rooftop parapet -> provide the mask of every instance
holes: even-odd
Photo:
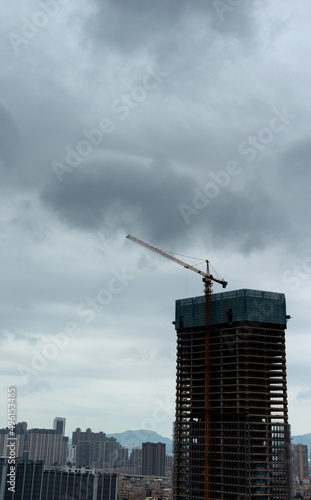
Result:
[[[285,295],[281,293],[247,289],[211,294],[211,325],[217,325],[234,323],[238,322],[255,323],[259,326],[262,324],[275,324],[286,328],[286,306]],[[175,319],[175,327],[177,331],[181,328],[199,327],[205,325],[205,297],[203,296],[189,298],[176,300]]]

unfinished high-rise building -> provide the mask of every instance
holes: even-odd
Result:
[[[285,344],[285,333],[287,318],[284,294],[244,289],[236,291],[217,293],[210,296],[210,304],[206,308],[206,296],[176,300],[177,363],[176,413],[174,435],[174,500],[287,500],[291,499],[290,470],[290,431],[288,423]]]

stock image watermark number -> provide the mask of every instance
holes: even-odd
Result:
[[[8,421],[7,425],[9,430],[9,433],[7,447],[8,469],[7,476],[7,481],[9,485],[8,490],[15,493],[16,479],[16,441],[17,439],[15,434],[16,416],[16,387],[12,387],[8,388],[7,397],[7,413]]]

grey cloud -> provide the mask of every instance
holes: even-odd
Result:
[[[249,181],[242,190],[233,190],[228,187],[220,190],[218,196],[210,200],[209,205],[193,214],[189,218],[190,223],[186,224],[180,209],[181,202],[193,209],[193,188],[199,189],[203,194],[203,186],[199,186],[191,176],[178,173],[168,164],[162,161],[155,161],[148,167],[142,167],[133,163],[100,165],[92,165],[75,171],[69,174],[63,183],[53,181],[42,190],[41,198],[44,204],[51,209],[70,227],[89,232],[102,230],[107,237],[117,229],[139,235],[143,238],[163,244],[169,243],[171,247],[179,241],[188,242],[192,237],[201,240],[208,247],[220,245],[225,248],[231,248],[247,253],[281,240],[287,215],[281,211],[276,199],[268,193],[259,180]]]
[[[145,362],[149,361],[150,356],[150,352],[148,351],[144,351],[136,349],[137,348],[131,347],[133,348],[130,348],[125,351],[121,351],[119,354],[118,358],[122,360],[129,360],[135,363],[141,362]]]
[[[246,254],[250,253],[254,250],[263,249],[270,245],[280,241],[284,236],[284,229],[286,222],[286,214],[282,213],[277,200],[266,191],[261,182],[252,180],[245,184],[244,188],[238,191],[224,190],[215,201],[215,204],[212,199],[210,205],[202,213],[201,218],[205,218],[206,222],[201,221],[202,225],[206,224],[206,229],[204,239],[207,245],[212,243],[215,247],[232,248]]]
[[[287,185],[289,193],[293,189],[297,188],[301,191],[301,181],[303,184],[304,188],[310,191],[311,169],[311,141],[309,136],[307,137],[302,137],[298,140],[292,141],[289,146],[287,146],[280,156],[278,174],[279,172],[279,180],[283,186]]]
[[[311,203],[311,143],[309,137],[302,137],[298,140],[292,141],[284,150],[280,156],[278,167],[276,170],[276,176],[277,188],[280,194],[279,202],[287,216],[286,227],[290,233],[292,246],[295,253],[304,253],[306,248],[310,248],[310,234],[308,230],[310,217]]]
[[[52,392],[51,384],[44,380],[35,378],[30,378],[22,387],[23,394],[31,394],[42,393]]]
[[[36,243],[42,243],[46,237],[47,232],[47,228],[45,227],[37,221],[31,221],[24,215],[11,221],[12,227],[16,227],[17,231],[24,232],[33,239]]]
[[[155,56],[165,53],[173,57],[185,50],[191,39],[191,44],[196,43],[196,39],[212,38],[216,31],[226,37],[231,36],[235,38],[252,38],[254,34],[253,4],[244,0],[236,3],[236,7],[232,7],[226,2],[207,2],[203,0],[199,0],[190,3],[186,0],[172,0],[168,3],[164,0],[160,0],[156,2],[141,0],[136,0],[130,3],[125,3],[121,0],[108,0],[104,1],[97,0],[98,9],[87,25],[87,33],[107,47],[113,48],[124,53],[136,51],[147,50]],[[227,7],[223,10],[217,3]]]
[[[0,344],[3,343],[7,343],[15,341],[19,341],[28,343],[30,345],[36,345],[41,339],[38,337],[21,333],[14,330],[5,329],[0,331]]]
[[[96,231],[101,229],[108,233],[120,229],[129,232],[142,226],[147,235],[162,241],[170,240],[173,235],[178,235],[185,227],[178,209],[179,200],[184,198],[189,191],[192,183],[192,178],[188,175],[176,173],[170,166],[157,161],[153,162],[150,167],[141,167],[129,161],[125,163],[94,165],[70,173],[61,185],[55,180],[45,187],[41,195],[43,202],[49,207],[69,225],[87,231]]]
[[[89,5],[83,0],[70,1],[15,54],[6,36],[9,31],[23,32],[22,15],[31,19],[40,6],[34,1],[16,0],[13,5],[1,7],[2,61],[0,123],[0,155],[1,175],[0,238],[1,274],[5,285],[1,290],[1,302],[3,361],[6,351],[12,351],[11,368],[16,371],[13,354],[27,360],[41,339],[62,332],[67,321],[76,321],[82,327],[81,343],[76,338],[46,373],[18,395],[26,416],[45,428],[44,413],[35,415],[34,392],[49,390],[49,413],[55,401],[69,401],[64,413],[74,407],[81,427],[88,427],[85,406],[96,399],[95,388],[82,375],[93,376],[118,412],[107,422],[112,432],[125,425],[133,406],[132,401],[121,415],[118,406],[127,376],[135,367],[135,380],[145,381],[145,368],[134,362],[140,356],[134,346],[141,345],[141,352],[152,352],[153,365],[173,381],[171,353],[174,348],[173,308],[175,298],[183,293],[183,275],[176,272],[178,284],[160,266],[157,259],[131,249],[124,237],[129,232],[154,245],[184,254],[203,255],[205,246],[212,261],[229,259],[225,278],[242,286],[241,275],[252,275],[255,285],[284,290],[290,299],[289,305],[296,346],[302,345],[301,332],[308,331],[309,271],[301,286],[294,292],[280,275],[280,263],[295,276],[297,266],[303,269],[303,256],[310,254],[310,203],[309,76],[310,44],[305,43],[309,35],[310,4],[305,0],[296,3],[243,0],[222,0],[222,5],[232,6],[220,17],[214,0],[98,0]],[[117,131],[106,135],[99,147],[59,183],[50,165],[64,160],[68,146],[74,149],[84,137],[83,130],[94,130],[105,116],[113,121]],[[136,279],[95,317],[93,324],[87,324],[76,312],[76,306],[109,286],[111,270],[124,267]],[[212,174],[225,169],[229,159],[237,159],[243,171],[202,208],[192,213],[186,225],[179,208],[181,203],[193,208],[193,187],[202,192]],[[261,149],[251,163],[237,151],[239,144],[268,126],[275,107],[285,107],[297,118]],[[112,109],[112,103],[132,95],[142,83],[149,67],[170,73],[154,90],[147,92],[144,100],[129,104],[127,119]],[[289,383],[297,394],[305,386],[301,372],[308,373],[308,362],[305,358],[298,367],[289,348]],[[169,388],[167,383],[160,387],[158,378],[147,387],[156,396]],[[201,284],[194,275],[188,291],[193,295],[203,293]],[[118,351],[120,345],[127,355],[122,359],[106,354]],[[80,393],[86,383],[90,389],[82,407]],[[99,359],[94,367],[91,362],[94,341]],[[102,383],[102,377],[119,380],[115,385]],[[298,394],[308,406],[309,391]],[[109,337],[119,340],[109,351]],[[68,384],[78,389],[68,396]],[[81,376],[78,386],[70,376]],[[85,346],[89,346],[89,356],[85,356]],[[47,379],[50,386],[39,385]]]
[[[297,399],[301,399],[303,400],[307,399],[311,399],[311,389],[304,389],[300,391],[297,396]]]
[[[5,167],[11,166],[13,162],[16,157],[16,152],[18,141],[18,134],[19,136],[18,128],[12,116],[8,110],[0,103],[0,157],[2,160]]]

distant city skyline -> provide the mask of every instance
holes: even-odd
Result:
[[[97,432],[89,428],[84,430],[78,427],[67,436],[63,432],[66,417],[55,417],[53,421],[53,427],[40,428],[36,427],[32,428],[28,427],[28,423],[24,421],[16,423],[14,431],[17,440],[15,452],[17,457],[29,458],[30,460],[39,459],[51,465],[54,463],[61,464],[66,464],[67,453],[74,458],[74,462],[81,466],[92,462],[96,467],[114,467],[113,464],[120,461],[119,452],[124,447],[130,450],[135,450],[138,448],[142,449],[142,444],[148,442],[157,443],[161,442],[166,447],[168,455],[172,453],[172,447],[173,443],[171,439],[160,435],[151,431],[144,430],[134,431],[129,430],[124,433],[118,434],[106,433],[104,429]],[[10,437],[10,431],[6,426],[0,429],[0,455],[5,456]]]
[[[89,429],[93,432],[106,432],[104,433],[108,435],[115,434],[119,434],[117,433],[111,432],[107,432],[103,429],[105,428],[95,429],[88,427],[83,428],[82,426],[77,426],[76,428],[71,431],[67,431],[63,434],[71,439],[71,436],[79,429],[83,432],[88,430]],[[52,425],[43,426],[43,427],[37,425],[31,426],[27,421],[23,420],[16,422],[16,424],[23,424],[23,423],[27,424],[27,426],[28,430],[33,429],[57,430],[54,425],[55,418],[52,422]],[[149,430],[147,429],[125,429],[124,432],[131,431],[136,432],[134,431],[139,431],[143,430],[149,432]],[[0,423],[0,428],[6,429],[5,428],[7,427],[3,424],[2,428]],[[171,437],[169,436],[162,436],[167,439],[171,439]],[[156,433],[154,434],[161,436],[161,434]],[[66,420],[66,418],[63,419]],[[155,431],[150,431],[153,432]],[[123,433],[118,433],[121,434]]]

